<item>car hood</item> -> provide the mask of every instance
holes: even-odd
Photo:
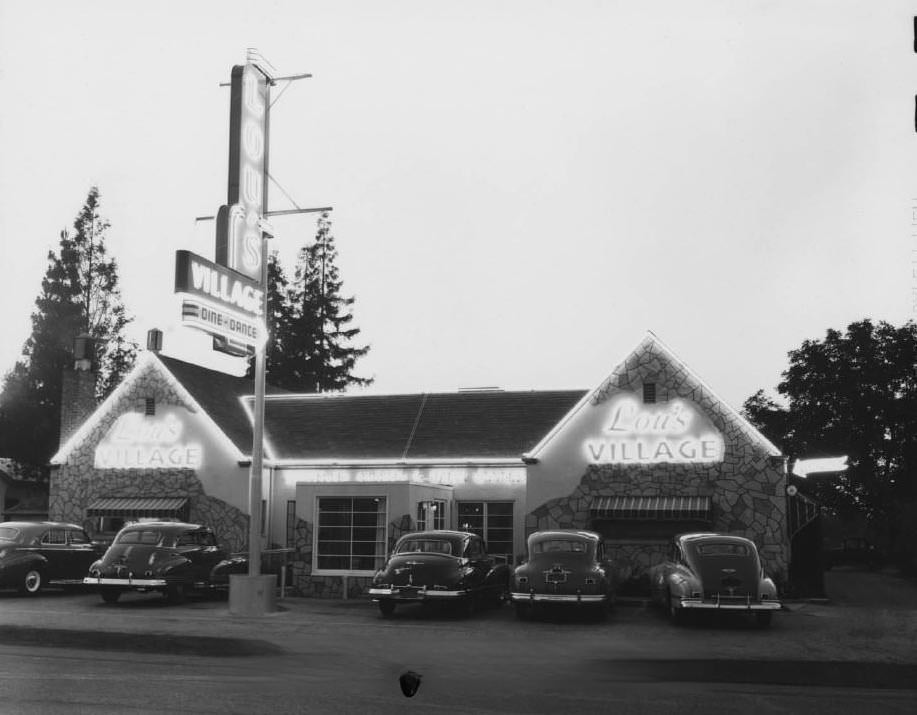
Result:
[[[157,574],[165,567],[183,563],[187,561],[183,556],[172,549],[163,548],[156,546],[132,544],[121,545],[115,544],[109,548],[99,563],[95,566],[101,570],[103,576],[124,575],[131,572],[137,577]]]
[[[395,555],[387,562],[379,580],[395,585],[436,585],[451,586],[460,577],[464,561],[463,559],[449,555],[425,553],[408,553]]]

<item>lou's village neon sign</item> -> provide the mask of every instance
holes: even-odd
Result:
[[[95,449],[94,466],[98,469],[156,469],[179,468],[198,469],[202,463],[203,450],[199,443],[182,441],[183,423],[176,415],[168,414],[155,420],[142,414],[132,412],[122,414],[99,443]]]
[[[263,291],[260,284],[238,273],[187,251],[181,250],[176,252],[175,292],[182,296],[182,323],[202,330],[215,336],[253,349],[261,346],[267,338],[263,317]]]
[[[602,407],[606,410],[605,425],[601,437],[585,440],[583,447],[587,458],[591,463],[620,464],[690,463],[714,463],[723,461],[724,445],[722,436],[690,402],[678,400],[655,404],[645,404],[629,392],[615,397]]]
[[[266,119],[267,77],[252,64],[233,66],[231,78],[229,178],[226,205],[220,207],[217,217],[216,261],[260,282],[262,275],[261,234],[260,222],[262,218],[264,194],[264,181],[267,165]]]

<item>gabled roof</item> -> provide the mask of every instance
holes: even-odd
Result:
[[[531,449],[585,393],[579,391],[479,391],[399,395],[297,395],[268,397],[266,404],[265,432],[268,445],[266,449],[273,461],[290,463],[367,461],[506,460],[519,461],[526,450]]]
[[[696,391],[695,399],[705,401],[719,414],[711,415],[711,409],[702,407],[707,415],[727,422],[766,454],[773,457],[781,456],[781,451],[735,409],[721,398],[680,358],[660,339],[652,331],[648,331],[641,341],[596,388],[585,393],[581,399],[525,457],[534,460],[539,459],[547,446],[585,406],[594,400],[601,400],[607,394],[616,390],[621,381],[626,381],[629,365],[641,361],[650,361],[658,368],[667,365],[673,372],[684,376],[686,383]]]

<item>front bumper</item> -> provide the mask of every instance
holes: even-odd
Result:
[[[459,599],[470,595],[471,591],[463,590],[455,590],[437,589],[425,587],[393,587],[385,588],[371,587],[368,592],[374,602],[382,599],[400,601],[414,601]]]
[[[734,601],[725,602],[718,599],[710,600],[706,600],[690,598],[680,598],[680,607],[687,609],[712,610],[721,610],[742,611],[746,612],[753,611],[778,611],[782,609],[781,603],[775,600],[738,602]]]
[[[83,585],[104,586],[115,586],[123,588],[165,588],[168,584],[165,579],[153,579],[145,578],[141,579],[133,578],[116,578],[94,577],[87,577],[83,579]]]
[[[603,603],[608,601],[608,596],[604,594],[553,594],[529,592],[511,592],[511,598],[513,602],[522,603]]]

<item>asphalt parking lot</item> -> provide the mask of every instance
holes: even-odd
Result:
[[[658,610],[638,600],[621,605],[600,622],[558,610],[528,621],[517,621],[512,608],[482,610],[472,616],[408,606],[385,620],[368,600],[282,599],[278,612],[259,618],[232,617],[224,600],[196,598],[171,606],[156,594],[128,594],[115,604],[104,604],[96,593],[52,590],[36,598],[23,598],[12,592],[0,594],[0,699],[21,705],[3,712],[121,712],[140,693],[167,687],[174,693],[166,708],[144,707],[142,712],[401,712],[407,702],[395,689],[396,675],[409,669],[424,674],[425,711],[472,712],[604,712],[615,702],[622,712],[683,712],[686,696],[693,708],[711,712],[799,712],[828,707],[834,712],[911,712],[917,701],[917,585],[894,574],[836,570],[827,579],[829,602],[789,602],[769,629],[758,629],[749,618],[708,614],[682,627],[672,626]],[[28,686],[39,678],[45,691],[36,696]]]

